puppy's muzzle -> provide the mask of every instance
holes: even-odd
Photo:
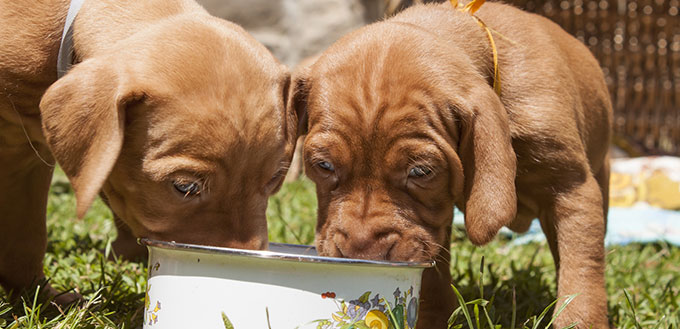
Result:
[[[393,252],[401,237],[401,235],[392,228],[388,227],[372,227],[369,225],[360,225],[362,224],[351,227],[339,227],[335,233],[331,234],[334,245],[340,257],[381,260],[391,260],[394,256]]]

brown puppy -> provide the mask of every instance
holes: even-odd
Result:
[[[69,0],[44,1],[0,1],[0,172],[0,282],[6,290],[18,291],[43,276],[42,261],[46,246],[45,209],[48,189],[55,159],[68,175],[77,196],[77,214],[81,218],[101,189],[117,218],[129,226],[131,235],[182,242],[255,249],[267,248],[267,235],[265,212],[268,198],[280,185],[293,152],[296,132],[294,118],[284,113],[289,81],[288,71],[263,47],[238,26],[211,16],[192,0],[97,0],[86,0],[73,25],[74,51],[77,64],[62,78],[55,82],[57,55]]]
[[[450,234],[454,204],[464,211],[466,229],[472,242],[479,245],[489,242],[503,225],[524,232],[533,218],[540,218],[558,269],[558,296],[580,293],[555,322],[558,328],[578,321],[578,328],[603,328],[608,326],[604,274],[604,237],[607,206],[608,165],[607,155],[612,109],[600,67],[587,48],[550,21],[503,4],[487,3],[477,14],[496,34],[502,91],[500,98],[494,91],[492,51],[486,33],[473,18],[448,4],[415,6],[394,17],[351,33],[326,50],[312,66],[303,67],[295,74],[291,106],[308,111],[308,133],[304,146],[305,172],[317,184],[318,204],[317,248],[322,255],[409,261],[438,260],[436,269],[425,271],[421,293],[422,301],[418,329],[444,328],[455,303],[450,286],[449,258]]]

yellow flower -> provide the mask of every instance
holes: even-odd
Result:
[[[340,322],[342,321],[342,317],[339,316],[335,314],[331,314],[332,317],[335,322]]]
[[[387,316],[382,312],[378,310],[372,310],[367,314],[365,318],[365,322],[368,327],[372,329],[389,329],[389,322]]]

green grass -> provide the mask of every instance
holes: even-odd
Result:
[[[45,271],[51,282],[57,289],[68,290],[76,287],[89,301],[66,310],[38,302],[35,295],[24,296],[23,300],[10,305],[5,293],[0,290],[0,328],[141,328],[146,277],[146,266],[141,263],[107,260],[111,240],[115,237],[110,211],[98,200],[83,220],[75,220],[75,201],[67,181],[59,171],[55,176],[49,201],[48,216],[49,245],[45,260]],[[539,322],[540,315],[555,301],[555,272],[549,250],[544,242],[524,245],[511,245],[508,238],[499,237],[484,248],[475,247],[467,241],[463,228],[454,228],[452,243],[452,271],[456,288],[467,305],[467,309],[459,308],[452,328],[498,328],[545,328],[553,314],[551,308]],[[631,245],[608,248],[607,283],[610,321],[618,328],[680,328],[680,248],[662,244]],[[272,242],[313,244],[316,201],[313,184],[309,180],[303,179],[286,185],[271,199],[267,213],[269,220],[269,237]]]

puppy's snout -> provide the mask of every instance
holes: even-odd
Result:
[[[360,224],[358,225],[347,226],[338,229],[333,240],[338,253],[343,257],[363,259],[384,260],[390,260],[393,255],[391,253],[400,238],[400,233],[389,227],[372,227],[369,225]]]

